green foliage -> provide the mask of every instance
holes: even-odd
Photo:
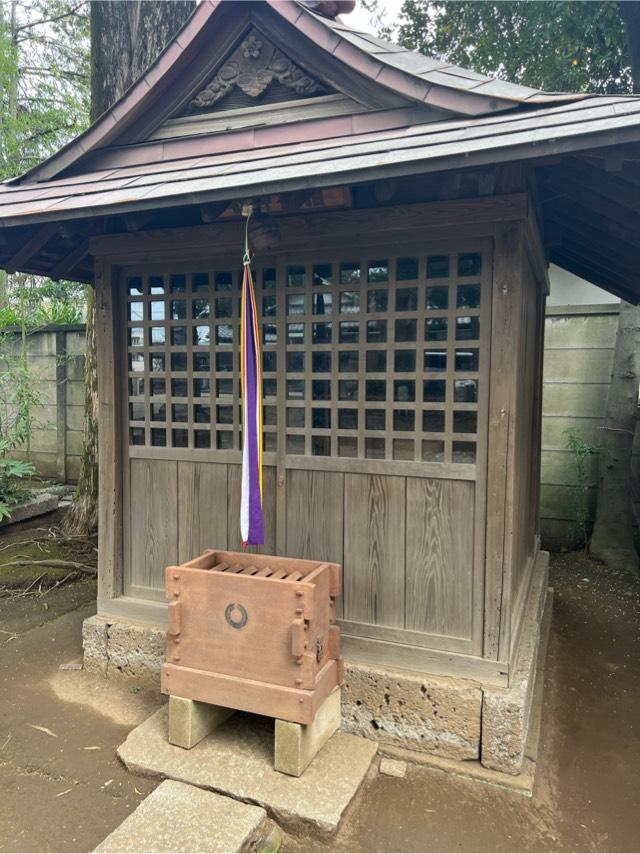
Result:
[[[33,425],[32,416],[33,409],[40,403],[40,397],[27,364],[21,338],[7,333],[0,335],[0,519],[10,516],[10,508],[26,496],[27,490],[23,484],[23,479],[32,476],[35,470],[31,463],[10,458],[10,453],[24,447],[29,447]]]
[[[65,281],[57,282],[37,276],[22,274],[16,274],[10,278],[5,293],[4,301],[0,305],[0,330],[10,327],[17,328],[25,327],[28,332],[50,324],[67,325],[82,323],[84,318],[85,285]]]
[[[68,142],[87,127],[89,114],[89,39],[88,2],[80,0],[0,0],[0,179],[16,176],[31,168]],[[8,276],[0,270],[0,329],[10,326],[33,328],[53,323],[76,323],[83,319],[84,290],[68,282],[54,283],[40,277],[22,275]]]
[[[31,477],[35,471],[34,466],[26,461],[11,459],[4,455],[2,449],[3,444],[0,440],[0,521],[11,516],[11,511],[13,507],[28,496],[28,490],[23,483],[23,479]]]
[[[576,538],[586,547],[588,543],[590,532],[590,516],[588,502],[589,491],[595,484],[590,480],[587,466],[589,457],[599,452],[598,448],[584,441],[579,432],[574,428],[569,428],[564,431],[567,449],[572,452],[572,469],[574,477],[574,482],[571,488],[573,496],[573,508],[575,516]]]
[[[11,177],[30,168],[62,146],[87,127],[89,112],[89,54],[88,3],[67,0],[0,0],[0,178]]]
[[[549,91],[588,91],[596,93],[631,93],[633,89],[628,46],[618,4],[609,0],[590,2],[583,0],[505,0],[501,2],[470,2],[466,0],[405,0],[402,7],[399,34],[400,41],[408,47],[476,71]]]

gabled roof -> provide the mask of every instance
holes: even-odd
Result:
[[[234,30],[229,21],[230,13],[239,18],[246,16],[269,30],[275,41],[279,35],[290,50],[292,31],[306,44],[304,52],[317,61],[314,70],[317,76],[319,57],[329,64],[328,74],[334,82],[379,107],[421,106],[446,116],[480,116],[509,110],[520,106],[570,102],[584,98],[581,94],[553,94],[491,78],[405,49],[351,28],[340,20],[331,20],[312,11],[296,0],[260,0],[256,2],[234,2],[230,0],[203,0],[183,28],[156,61],[128,91],[86,131],[54,155],[15,181],[41,181],[56,177],[74,166],[88,154],[123,141],[132,142],[131,130],[150,109],[156,108],[155,125],[162,121],[163,97],[181,75],[192,69],[195,56],[211,55],[210,65],[216,64],[215,45],[222,29]],[[141,122],[148,136],[150,124],[148,119]],[[170,99],[164,106],[165,114],[173,104]],[[195,75],[202,77],[203,69],[197,68]],[[237,28],[239,34],[243,24],[241,19]]]
[[[162,55],[114,106],[77,139],[26,175],[0,186],[0,268],[89,281],[93,276],[87,238],[101,229],[157,227],[158,221],[199,221],[243,198],[361,184],[382,179],[524,160],[535,163],[549,255],[556,263],[629,300],[640,300],[636,258],[640,234],[640,97],[552,94],[495,80],[401,48],[322,16],[294,0],[204,0]],[[282,65],[276,101],[236,108],[233,99],[215,97],[214,112],[192,112],[193,102],[219,80],[254,39],[265,42]],[[250,100],[260,84],[237,83]]]

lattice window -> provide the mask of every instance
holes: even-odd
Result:
[[[239,393],[239,332],[241,272],[236,269],[216,269],[203,271],[127,276],[126,284],[129,444],[161,447],[239,450],[241,446]],[[276,394],[275,355],[271,343],[264,347],[264,386],[267,400]],[[275,448],[274,406],[264,405],[266,446],[270,451]],[[275,268],[261,270],[261,287],[275,295]],[[269,338],[269,312],[275,309],[265,300],[264,333]]]
[[[484,297],[482,253],[477,252],[410,255],[374,258],[315,259],[256,269],[257,300],[262,322],[265,452],[278,451],[278,441],[287,455],[464,463],[475,462],[478,426],[481,362],[488,357],[481,350],[481,303]],[[131,276],[126,279],[129,372],[129,435],[131,444],[239,450],[241,446],[239,392],[239,303],[241,271],[216,269],[200,272]],[[278,424],[278,395],[284,395],[284,424]]]
[[[386,257],[286,265],[283,289],[286,301],[286,452],[290,454],[447,462],[475,462],[480,364],[480,318],[482,255],[477,252],[463,254]]]

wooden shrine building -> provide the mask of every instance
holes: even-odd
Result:
[[[339,563],[345,568],[340,614],[347,673],[343,726],[373,738],[517,773],[521,766],[546,590],[546,564],[539,540],[540,409],[544,310],[549,260],[628,300],[638,300],[637,249],[640,232],[640,97],[550,94],[490,78],[379,40],[296,0],[204,1],[154,65],[84,134],[28,174],[0,186],[0,267],[91,283],[96,289],[100,415],[99,614],[86,624],[86,661],[107,670],[159,665],[165,611],[163,569],[209,548],[240,548],[239,287],[244,239],[243,202],[255,206],[250,229],[263,348],[265,552]]]

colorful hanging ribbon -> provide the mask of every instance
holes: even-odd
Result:
[[[241,494],[241,534],[243,546],[264,544],[264,532],[262,502],[262,460],[263,448],[262,425],[262,395],[260,338],[248,242],[249,213],[246,222],[241,318],[241,366],[243,433],[242,477]]]

